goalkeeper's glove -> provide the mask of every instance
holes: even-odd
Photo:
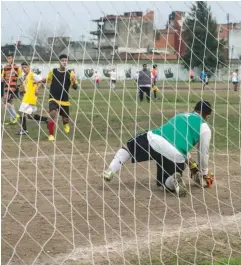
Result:
[[[206,182],[208,188],[209,186],[209,189],[212,185],[214,180],[214,174],[212,172],[208,172],[208,174],[203,176],[203,177]]]
[[[191,179],[193,176],[194,175],[199,171],[198,165],[195,161],[191,162],[190,160],[189,164],[189,168],[191,172]]]
[[[214,174],[212,172],[208,172],[208,174],[206,175],[201,175],[201,173],[197,163],[194,161],[189,163],[189,167],[191,172],[191,178],[200,185],[202,183],[202,179],[205,180],[207,187],[211,187],[213,183],[214,179]]]

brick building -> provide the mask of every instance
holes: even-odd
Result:
[[[127,55],[127,59],[144,60],[151,60],[155,61],[160,60],[178,60],[179,56],[182,56],[184,53],[185,46],[182,40],[181,35],[183,22],[185,13],[180,11],[175,11],[170,14],[168,23],[166,29],[161,29],[153,30],[154,34],[153,45],[154,43],[154,49],[149,49],[146,53],[136,54]]]
[[[153,49],[154,47],[153,39],[154,39],[153,33],[154,21],[154,11],[150,11],[145,14],[142,12],[127,12],[122,15],[109,15],[105,16],[93,21],[97,23],[97,30],[90,32],[93,35],[97,36],[95,48],[99,51],[100,57],[108,60],[113,59],[119,59],[134,54],[143,53],[147,53],[149,49]]]
[[[180,11],[173,11],[169,16],[169,20],[166,29],[160,29],[155,31],[155,48],[161,50],[165,49],[167,51],[166,58],[171,60],[174,59],[178,59],[178,57],[183,55],[185,47],[181,37],[182,33],[182,29],[184,17],[185,13]]]

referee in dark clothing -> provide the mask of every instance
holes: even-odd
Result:
[[[146,96],[147,102],[150,102],[150,97],[151,89],[152,85],[151,72],[148,68],[147,70],[147,65],[145,64],[143,64],[143,68],[140,72],[139,70],[138,83],[139,94],[140,102],[142,102],[144,97],[144,93],[146,93]]]

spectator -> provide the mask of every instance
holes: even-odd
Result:
[[[100,75],[97,70],[96,72],[95,70],[94,76],[95,88],[99,88],[100,82]]]
[[[232,74],[232,82],[234,87],[234,91],[237,91],[238,87],[238,69],[236,69]]]
[[[189,74],[190,78],[190,81],[193,82],[194,82],[194,73],[192,69]]]
[[[204,70],[200,73],[200,80],[202,85],[202,89],[205,89],[205,85],[206,86],[208,82],[206,81],[208,81],[207,77],[208,79],[207,74]]]
[[[144,93],[145,91],[146,95],[147,102],[150,102],[150,93],[152,85],[151,71],[148,69],[146,64],[143,64],[143,68],[140,72],[139,70],[138,83],[139,94],[140,102],[142,102],[144,97]]]
[[[111,88],[114,90],[116,86],[117,75],[115,69],[111,69],[113,70],[110,72],[111,86]]]

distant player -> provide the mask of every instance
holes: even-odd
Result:
[[[238,69],[236,69],[232,74],[232,80],[234,91],[237,91],[238,89]]]
[[[157,65],[153,65],[153,68],[151,73],[152,81],[152,91],[154,94],[154,99],[157,99],[157,93],[159,90],[157,86],[156,87],[157,73]]]
[[[48,118],[47,117],[39,116],[38,114],[34,114],[37,110],[37,98],[41,84],[36,84],[42,79],[38,75],[31,71],[30,68],[29,64],[25,62],[24,61],[21,65],[24,74],[23,78],[23,82],[21,86],[20,87],[20,92],[24,94],[23,95],[22,102],[20,106],[19,112],[22,113],[21,120],[21,128],[18,134],[19,135],[25,135],[28,133],[27,128],[26,119],[27,117],[31,119],[33,119],[37,121],[43,121],[47,123]]]
[[[208,172],[209,147],[211,136],[211,131],[206,122],[212,111],[210,103],[205,101],[199,101],[194,108],[194,112],[178,114],[158,128],[137,135],[127,142],[127,148],[123,147],[117,152],[108,169],[104,172],[103,177],[106,181],[110,181],[114,177],[121,166],[131,159],[133,163],[151,160],[155,160],[157,163],[157,185],[165,187],[171,191],[175,191],[178,196],[186,196],[186,186],[182,179],[182,172],[184,171],[186,162],[191,159],[189,152],[198,143],[198,161],[202,179],[207,180]]]
[[[2,76],[1,78],[1,98],[5,97],[4,96],[4,82]],[[1,64],[1,74],[3,71],[3,67]]]
[[[69,122],[69,108],[70,104],[69,99],[69,90],[71,87],[76,90],[78,87],[76,78],[74,72],[67,69],[68,58],[66,54],[62,54],[59,58],[60,62],[59,68],[55,68],[48,73],[47,79],[44,79],[40,82],[46,82],[50,85],[49,104],[49,114],[51,118],[48,122],[49,138],[50,142],[55,140],[54,133],[55,122],[54,121],[58,113],[62,116],[62,119],[65,133],[69,133],[70,129]]]
[[[150,102],[150,94],[152,85],[151,72],[147,67],[147,65],[145,64],[143,64],[143,68],[140,72],[139,70],[138,78],[138,82],[137,80],[138,85],[139,93],[140,102],[142,102],[144,98],[144,93],[146,93],[146,96],[147,102]]]
[[[190,82],[194,82],[194,73],[192,69],[189,74],[190,78]]]
[[[208,77],[206,72],[204,71],[203,70],[200,74],[200,80],[202,85],[202,89],[205,89],[205,87],[208,83]]]
[[[116,86],[117,75],[115,69],[112,69],[110,73],[111,88],[112,89],[114,90]]]
[[[9,125],[16,124],[18,120],[20,117],[20,115],[16,113],[14,105],[14,99],[18,98],[17,83],[18,78],[21,78],[22,74],[21,67],[15,64],[14,63],[14,59],[12,54],[11,54],[7,57],[8,63],[8,64],[4,66],[1,76],[4,84],[4,103],[6,106],[10,116],[10,119],[4,124]]]
[[[94,76],[93,76],[95,84],[95,88],[99,88],[100,84],[100,80],[101,82],[100,78],[101,80],[100,75],[97,70],[96,72],[95,70]]]
[[[139,73],[139,71],[136,71],[134,79],[135,82],[138,83]]]

